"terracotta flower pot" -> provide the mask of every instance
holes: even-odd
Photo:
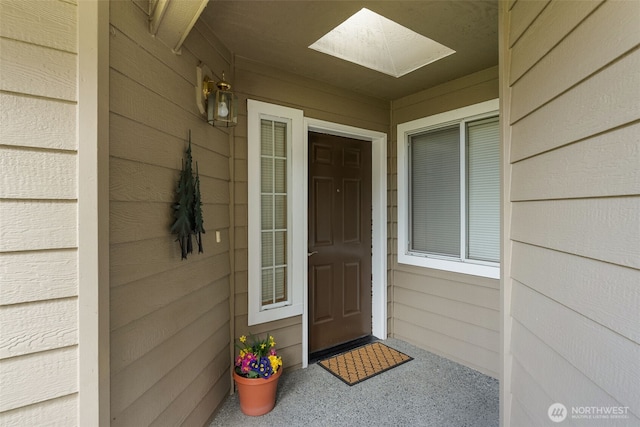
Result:
[[[243,413],[250,416],[258,416],[263,415],[271,411],[275,405],[277,386],[278,380],[281,375],[283,369],[281,367],[276,374],[271,375],[268,379],[260,378],[246,378],[239,375],[234,371],[233,376],[237,389],[239,395],[240,407]]]

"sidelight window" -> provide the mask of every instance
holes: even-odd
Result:
[[[261,169],[260,173],[261,185],[261,234],[261,255],[262,261],[261,270],[261,306],[264,308],[287,301],[287,279],[286,275],[287,267],[287,159],[288,123],[273,120],[261,119]]]
[[[302,152],[299,148],[303,142],[303,120],[302,111],[270,104],[248,100],[248,139],[247,143],[248,185],[248,324],[252,325],[302,314],[302,297],[305,272],[303,268],[306,254],[306,243],[303,232],[304,224],[301,217],[293,215],[293,205],[302,203],[303,187],[293,177],[299,175],[299,169],[303,163]]]

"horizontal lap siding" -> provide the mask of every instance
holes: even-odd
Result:
[[[29,150],[25,148],[6,148],[0,147],[0,167],[3,172],[0,181],[0,196],[4,199],[37,199],[74,200],[76,196],[76,153],[67,151],[61,152],[43,151],[39,149]],[[25,176],[24,171],[39,170],[41,172],[35,176]]]
[[[0,258],[0,280],[2,291],[0,295],[0,304],[4,305],[71,297],[77,295],[77,252],[74,248],[45,251],[25,251],[10,253],[1,253]]]
[[[640,228],[637,223],[640,210],[640,155],[638,133],[640,85],[640,28],[636,17],[640,16],[640,3],[630,1],[574,2],[551,1],[537,14],[520,13],[518,1],[509,13],[511,31],[507,83],[510,123],[510,228],[511,277],[506,278],[505,308],[510,329],[506,351],[512,362],[505,362],[506,387],[513,399],[505,412],[510,415],[512,424],[527,417],[538,424],[549,422],[545,412],[553,402],[561,402],[571,411],[572,406],[628,406],[630,416],[611,425],[636,425],[640,417],[640,286]]]
[[[396,128],[398,124],[496,98],[498,97],[498,69],[493,67],[404,98],[392,102],[393,123],[390,143],[388,169],[391,178],[388,192],[390,228],[388,233],[389,265],[394,267],[388,281],[392,286],[389,294],[390,331],[393,336],[407,341],[496,378],[500,371],[499,351],[500,347],[500,293],[498,280],[484,278],[404,265],[397,263],[397,226],[404,226],[404,221],[397,218],[397,141]]]
[[[77,141],[76,137],[77,83],[77,6],[68,2],[0,1],[0,149],[0,310],[0,425],[75,425],[77,421],[78,332],[77,217]]]
[[[513,207],[513,215],[522,221],[512,223],[511,234],[514,241],[524,242],[556,250],[575,254],[627,267],[640,268],[640,252],[634,244],[640,241],[640,231],[636,214],[640,209],[640,198],[636,197],[555,200],[516,202]]]
[[[596,323],[580,313],[570,310],[553,300],[534,291],[518,282],[514,282],[512,312],[514,318],[586,376],[606,392],[618,399],[623,406],[628,406],[633,413],[638,414],[640,409],[640,402],[636,399],[640,392],[640,346],[627,338],[615,333]],[[562,328],[555,327],[562,324]],[[538,314],[545,313],[544,317]]]
[[[36,405],[20,408],[0,414],[0,424],[8,426],[30,426],[43,425],[43,419],[48,425],[57,426],[71,426],[76,424],[77,400],[75,394],[47,400]]]
[[[230,266],[229,247],[229,132],[208,125],[197,109],[194,94],[196,67],[201,61],[214,70],[231,70],[230,54],[219,52],[208,29],[198,23],[185,42],[180,56],[149,35],[147,11],[137,2],[119,1],[110,4],[112,32],[110,39],[110,271],[111,420],[113,426],[204,424],[229,391]],[[193,166],[198,165],[205,233],[203,237],[204,253],[198,254],[197,244],[187,260],[182,260],[176,237],[170,233],[176,188],[185,155],[189,130],[191,131]],[[221,242],[215,242],[215,230],[221,231]]]
[[[541,421],[530,425],[544,425],[548,407],[552,404],[559,401],[557,396],[562,396],[561,402],[568,408],[575,406],[620,406],[620,402],[602,389],[594,386],[594,382],[552,348],[517,321],[513,322],[512,351],[520,356],[513,361],[514,369],[513,376],[515,377],[512,384],[514,399],[522,402],[531,418]],[[638,417],[630,414],[630,419],[614,425],[623,425],[630,426],[637,425],[640,421]],[[531,402],[527,399],[532,393],[538,396],[536,402]],[[512,418],[512,426],[520,425]],[[606,425],[614,422],[610,419]]]
[[[76,134],[76,103],[48,99],[28,97],[0,92],[0,105],[2,105],[2,120],[0,120],[0,135],[2,135],[2,145],[7,146],[28,147],[44,149],[75,151],[77,147]]]
[[[2,52],[2,61],[0,65],[0,73],[3,77],[1,86],[2,90],[36,96],[41,96],[58,100],[70,101],[76,99],[76,65],[77,55],[73,53],[60,51],[37,45],[33,45],[22,41],[0,38],[0,52]]]
[[[493,99],[498,98],[498,71],[496,66],[487,69],[402,98],[392,102],[393,115],[393,122],[392,133],[395,133],[398,124],[425,117]]]
[[[561,40],[565,37],[567,28],[573,28],[598,6],[601,1],[566,2],[562,1],[551,2],[547,1],[527,1],[517,2],[512,11],[512,18],[509,41],[510,47],[517,42],[519,48],[512,50],[511,71],[509,77],[510,85],[519,78],[534,64],[539,61]],[[548,26],[547,22],[556,20],[562,20],[563,25]],[[559,76],[560,80],[575,74],[568,73],[563,76]]]
[[[637,137],[640,133],[640,123],[636,123],[587,138],[579,144],[570,144],[555,150],[543,153],[522,162],[515,163],[512,167],[512,197],[524,201],[571,198],[621,196],[633,195],[638,189],[638,170],[637,166],[640,162],[640,154]],[[611,179],[617,183],[613,188],[610,184]],[[579,163],[572,160],[581,159]]]
[[[394,336],[416,344],[433,352],[444,356],[494,377],[498,377],[499,367],[499,289],[476,284],[462,276],[447,278],[445,274],[430,275],[421,271],[409,274],[398,269],[394,276]]]
[[[514,242],[513,247],[514,262],[512,264],[513,277],[526,284],[533,290],[552,299],[569,308],[636,342],[640,342],[640,310],[640,295],[637,290],[638,284],[635,269],[625,267],[602,261],[588,260],[578,255],[558,251],[543,247]],[[576,292],[574,282],[580,282],[581,292]],[[546,266],[541,270],[540,265]]]
[[[637,95],[632,88],[640,87],[640,76],[636,73],[630,73],[628,69],[636,69],[640,67],[640,51],[634,50],[571,89],[559,97],[554,98],[542,108],[535,110],[512,125],[512,147],[511,160],[515,162],[572,143],[633,123],[637,118],[634,112],[637,107]],[[528,88],[525,92],[537,90],[534,88]]]
[[[52,301],[52,300],[0,307],[0,322],[3,328],[3,335],[2,339],[3,345],[0,349],[0,358],[7,358],[25,355],[74,345],[78,342],[77,331],[77,306],[76,297]]]
[[[30,405],[39,406],[41,402],[77,393],[77,372],[78,358],[76,345],[52,350],[35,353],[3,360],[0,366],[0,380],[3,390],[0,401],[0,411],[6,411]],[[67,412],[66,417],[72,421],[76,416]],[[40,424],[46,424],[49,420],[41,420]]]

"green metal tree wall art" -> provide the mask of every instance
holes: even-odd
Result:
[[[197,161],[195,177],[193,173],[191,149],[191,133],[189,130],[189,143],[186,153],[186,159],[183,159],[182,168],[177,187],[177,201],[172,207],[175,220],[171,228],[171,233],[176,234],[181,250],[181,255],[182,259],[187,259],[187,255],[193,252],[193,246],[192,237],[195,237],[199,253],[203,253],[202,236],[205,232],[203,224],[201,194],[200,193],[200,184]]]

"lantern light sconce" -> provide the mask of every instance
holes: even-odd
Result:
[[[197,67],[196,102],[201,114],[206,114],[208,123],[213,126],[220,127],[234,127],[237,123],[237,96],[231,90],[231,85],[225,80],[223,71],[222,80],[217,83],[211,79],[212,73],[208,67],[202,65]]]

